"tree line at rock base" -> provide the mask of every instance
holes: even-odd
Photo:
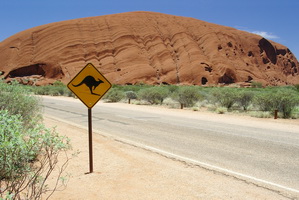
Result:
[[[194,110],[199,110],[203,108],[222,114],[228,112],[240,112],[248,114],[254,117],[272,117],[277,109],[279,118],[299,118],[299,85],[290,86],[268,87],[263,88],[260,84],[254,83],[252,88],[222,87],[185,86],[171,85],[165,85],[155,86],[143,84],[133,85],[114,85],[103,98],[104,102],[124,102],[137,104],[164,105],[173,108],[191,108]],[[62,83],[58,81],[52,85],[44,86],[24,86],[31,92],[38,95],[64,96],[75,97],[73,93]]]

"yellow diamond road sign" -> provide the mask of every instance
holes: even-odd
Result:
[[[110,82],[95,68],[93,64],[89,63],[68,83],[67,87],[89,108],[92,108],[104,95],[111,87],[112,86]]]

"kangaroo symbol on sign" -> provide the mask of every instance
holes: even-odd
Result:
[[[76,85],[72,84],[74,87],[78,87],[84,84],[90,89],[90,93],[93,95],[95,95],[102,96],[93,92],[98,86],[99,85],[102,83],[105,83],[102,80],[98,79],[98,81],[92,76],[86,76],[80,83]]]

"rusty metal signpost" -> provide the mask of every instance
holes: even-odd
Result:
[[[88,124],[89,146],[89,173],[93,173],[93,158],[92,135],[92,108],[106,93],[110,89],[112,85],[95,67],[93,64],[89,63],[66,85],[88,108]]]

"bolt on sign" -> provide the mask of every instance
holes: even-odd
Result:
[[[92,108],[104,95],[111,87],[112,86],[110,82],[95,68],[93,64],[89,63],[68,83],[67,87],[89,108]]]

